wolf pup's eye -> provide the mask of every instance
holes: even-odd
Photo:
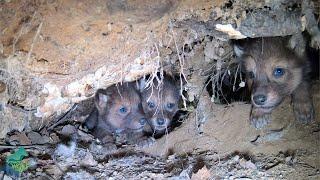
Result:
[[[167,106],[168,109],[172,109],[175,105],[174,103],[168,103]]]
[[[253,71],[249,71],[248,73],[248,77],[251,79],[253,79],[255,76]]]
[[[282,68],[275,68],[273,72],[274,77],[278,78],[283,76],[285,74],[285,70]]]
[[[127,112],[127,108],[124,106],[122,106],[119,110],[120,113],[125,114]]]
[[[154,103],[149,101],[150,102],[147,102],[148,107],[151,109],[152,109],[156,106],[155,105]]]

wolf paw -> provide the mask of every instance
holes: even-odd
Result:
[[[271,115],[270,113],[264,114],[256,113],[252,112],[250,119],[251,126],[252,124],[256,129],[260,129],[267,125],[269,122],[270,124],[271,119]]]
[[[293,104],[293,108],[295,116],[296,119],[300,122],[304,123],[308,123],[314,120],[314,110],[313,106],[311,102],[305,102],[303,103],[295,103]]]

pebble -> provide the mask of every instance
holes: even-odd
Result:
[[[240,157],[237,155],[233,157],[233,161],[235,162],[239,162]]]

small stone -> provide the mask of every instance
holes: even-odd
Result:
[[[50,175],[54,175],[54,176],[58,177],[64,173],[55,165],[51,165],[53,166],[49,166],[49,167],[45,169],[45,172]]]
[[[52,133],[51,135],[50,133],[50,143],[55,144],[60,142],[60,140],[58,136],[57,137],[56,133]]]
[[[4,175],[3,180],[12,180],[12,178],[6,175]]]
[[[243,81],[239,83],[239,87],[245,87],[245,82]]]
[[[240,157],[237,155],[233,157],[233,161],[236,162],[238,162]]]
[[[49,133],[47,129],[45,128],[43,128],[40,132],[41,135],[49,136]]]
[[[292,162],[294,165],[297,161],[297,158],[295,156],[292,160]]]
[[[90,152],[86,152],[86,153],[85,157],[81,159],[80,164],[84,166],[96,166],[98,164],[97,161],[94,160],[93,156]]]
[[[204,179],[209,179],[211,175],[211,174],[207,167],[205,165],[204,167],[200,169],[197,173],[193,173],[191,179],[191,180]]]
[[[240,158],[239,165],[243,168],[245,168],[246,164],[246,160],[242,158],[241,160]]]
[[[62,144],[58,144],[56,149],[54,153],[55,155],[59,156],[63,156],[65,158],[73,156],[75,152],[76,148],[76,142],[71,142],[70,145],[71,146],[69,146]]]
[[[39,133],[32,131],[28,133],[28,138],[31,140],[32,144],[44,144],[49,142],[51,140],[46,136],[41,136]]]
[[[13,135],[9,137],[9,141],[11,145],[17,145],[18,142],[18,145],[31,145],[32,143],[30,139],[28,138],[24,132],[20,133],[18,133]]]
[[[286,156],[286,163],[288,163],[292,160],[292,156],[288,156],[287,158]]]
[[[250,161],[252,160],[246,162],[246,168],[251,169],[257,169],[256,165],[255,164]]]
[[[37,168],[36,171],[38,172],[42,172],[44,170],[41,168]]]
[[[60,134],[65,136],[69,136],[77,132],[77,130],[74,126],[70,125],[66,125],[66,127],[65,125],[59,133],[60,133]]]
[[[81,171],[79,172],[69,172],[64,175],[63,179],[80,179],[93,180],[95,179],[92,175],[85,171]]]
[[[90,134],[84,132],[80,130],[78,130],[79,139],[80,141],[89,142],[93,141],[94,137]]]
[[[245,159],[241,159],[239,162],[240,166],[246,169],[257,169],[256,165],[255,164],[250,161],[252,160],[246,161]]]
[[[37,166],[38,164],[36,159],[34,158],[30,158],[28,159],[29,165],[29,169],[38,169]]]
[[[225,52],[224,48],[220,47],[218,51],[218,54],[221,58],[223,56]]]

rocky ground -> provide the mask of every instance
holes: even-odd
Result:
[[[9,171],[1,175],[8,179],[18,177],[25,179],[103,179],[230,179],[320,179],[320,150],[319,89],[319,82],[313,86],[314,94],[314,101],[316,113],[316,121],[307,125],[300,124],[293,119],[289,101],[282,104],[273,114],[273,122],[267,127],[262,130],[256,130],[248,124],[249,104],[235,103],[228,106],[217,105],[211,104],[215,110],[211,112],[210,118],[204,124],[203,133],[199,134],[195,126],[194,113],[190,113],[181,125],[168,134],[161,138],[156,140],[155,144],[148,148],[142,148],[130,145],[118,145],[118,150],[109,152],[82,127],[80,121],[67,121],[52,128],[45,128],[38,132],[13,132],[3,139],[0,146],[2,167],[5,167],[5,159],[16,150],[20,145],[27,150],[28,155],[25,159],[29,162],[29,169],[20,174]]]

